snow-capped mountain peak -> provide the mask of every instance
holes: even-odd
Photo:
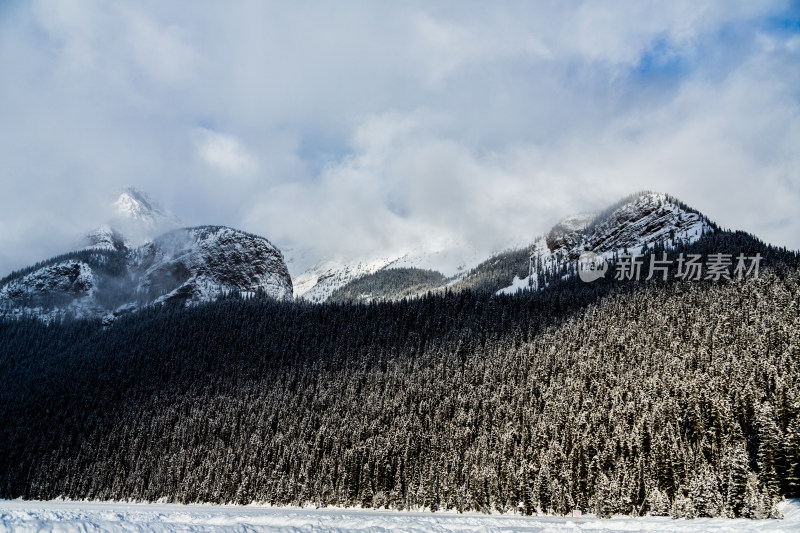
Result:
[[[499,291],[506,294],[530,287],[537,288],[539,275],[543,273],[553,273],[568,262],[577,260],[583,251],[591,251],[609,258],[625,252],[636,253],[659,242],[668,247],[679,242],[687,244],[697,241],[704,235],[714,231],[714,226],[704,215],[690,208],[675,198],[663,193],[644,191],[630,196],[594,215],[582,214],[566,218],[554,226],[547,235],[539,238],[532,247],[530,258],[531,271],[529,278],[515,278],[511,285]]]
[[[90,232],[84,237],[85,249],[94,250],[106,249],[111,250],[131,249],[153,239],[160,234],[179,228],[182,224],[179,218],[156,202],[147,194],[131,186],[125,186],[109,204],[110,212],[110,217],[108,221]]]
[[[117,217],[134,221],[154,227],[169,224],[177,226],[181,224],[180,220],[173,214],[152,200],[149,195],[131,186],[126,186],[113,203],[114,210]]]
[[[34,316],[47,321],[69,314],[79,317],[102,317],[109,322],[121,314],[135,310],[140,307],[169,301],[189,305],[212,301],[227,293],[251,294],[262,293],[277,299],[292,298],[292,283],[281,252],[265,238],[222,226],[204,226],[174,230],[133,249],[122,245],[117,234],[107,225],[91,235],[97,240],[89,247],[57,257],[12,274],[0,281],[0,317]]]

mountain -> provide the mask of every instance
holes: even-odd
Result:
[[[462,262],[460,269],[445,272],[437,268],[434,261],[417,260],[415,254],[407,254],[394,260],[324,263],[298,277],[299,296],[312,302],[335,301],[370,301],[378,299],[396,299],[423,295],[430,291],[471,291],[510,294],[519,290],[536,289],[555,277],[575,274],[568,271],[583,251],[590,250],[609,259],[628,251],[634,254],[661,244],[667,249],[696,242],[704,236],[716,232],[716,226],[703,215],[672,196],[662,193],[644,191],[624,198],[598,213],[579,213],[560,220],[546,234],[534,239],[530,246],[513,247],[482,260],[475,252],[460,254],[470,259]]]
[[[60,256],[14,273],[0,281],[0,316],[16,316],[31,315],[50,321],[66,315],[81,317],[103,317],[108,323],[120,315],[150,304],[176,301],[187,305],[211,301],[224,294],[261,292],[277,299],[291,298],[292,282],[280,251],[264,238],[222,226],[203,226],[174,230],[136,248],[128,249],[114,230],[94,233],[99,239],[88,248]]]
[[[333,259],[324,259],[302,273],[294,279],[295,296],[300,299],[314,303],[321,303],[325,301],[338,289],[353,281],[387,267],[395,260],[391,257],[380,257],[370,260],[366,260],[350,263]]]
[[[175,300],[196,303],[213,300],[225,292],[251,293],[261,291],[275,298],[283,299],[292,297],[292,283],[281,252],[265,238],[220,226],[203,226],[172,231],[134,250],[129,257],[129,270],[138,276],[137,292],[159,295],[154,302]]]
[[[180,219],[157,203],[147,194],[131,186],[126,186],[113,203],[116,219],[124,224],[129,223],[134,223],[142,227],[157,230],[161,228],[181,225]]]
[[[86,249],[91,250],[104,250],[121,251],[128,248],[128,243],[123,235],[109,224],[103,224],[85,236]]]
[[[529,288],[538,288],[541,284],[577,261],[582,252],[590,251],[609,259],[624,253],[636,254],[660,244],[669,250],[680,244],[690,244],[715,231],[717,226],[703,215],[670,195],[647,191],[627,197],[597,214],[581,214],[568,217],[560,221],[545,235],[538,238],[531,247],[529,261],[529,271],[527,276],[515,276],[511,283],[499,292],[510,293]]]
[[[344,261],[340,259],[324,259],[294,278],[295,297],[314,303],[321,303],[333,297],[337,302],[342,300],[341,290],[353,282],[367,278],[376,273],[390,270],[397,271],[405,269],[435,271],[447,281],[453,281],[462,278],[470,268],[478,264],[482,258],[480,252],[466,243],[450,243],[432,245],[422,245],[404,252],[351,261]],[[404,283],[396,291],[392,291],[392,286],[384,287],[380,291],[389,291],[383,296],[396,297],[402,292],[408,295],[416,295],[408,292],[409,287]],[[359,293],[357,299],[364,300],[376,299],[376,295]],[[349,294],[351,288],[345,289]],[[395,274],[395,280],[400,281]],[[385,279],[383,275],[378,276]]]
[[[670,195],[646,191],[626,197],[600,212],[575,214],[559,221],[546,234],[534,239],[530,246],[511,248],[487,257],[466,244],[422,245],[409,251],[348,262],[335,259],[326,259],[291,279],[280,252],[267,241],[227,228],[175,230],[135,246],[130,234],[117,229],[124,225],[141,238],[159,226],[176,224],[178,220],[143,193],[128,186],[115,201],[116,222],[103,225],[89,235],[83,255],[63,257],[72,263],[47,262],[38,270],[25,270],[29,278],[8,280],[0,293],[0,305],[17,313],[22,309],[38,309],[36,313],[47,315],[68,311],[81,316],[113,315],[137,305],[174,300],[197,303],[211,300],[224,293],[263,290],[279,298],[285,297],[286,287],[294,287],[295,298],[314,303],[356,301],[395,300],[448,291],[464,291],[509,294],[522,290],[540,289],[554,281],[575,274],[574,264],[583,251],[590,250],[610,260],[626,252],[635,253],[661,246],[665,249],[695,243],[719,229],[703,215]]]
[[[179,218],[153,200],[148,194],[131,186],[125,186],[109,204],[111,213],[109,221],[89,233],[85,238],[86,249],[112,249],[133,248],[146,242],[165,232],[181,227],[182,223]]]
[[[281,252],[266,239],[226,227],[210,226],[177,229],[180,220],[141,191],[129,186],[123,189],[111,204],[113,214],[109,222],[101,225],[85,237],[85,247],[16,272],[0,281],[0,316],[32,315],[49,322],[68,315],[79,317],[102,317],[108,323],[120,315],[147,305],[168,302],[180,302],[188,305],[211,301],[226,293],[264,293],[278,299],[291,298],[292,282]]]

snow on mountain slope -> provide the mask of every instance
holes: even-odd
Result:
[[[292,283],[281,252],[266,239],[221,226],[203,226],[172,231],[135,250],[131,255],[130,270],[140,275],[138,286],[139,292],[164,292],[154,301],[181,300],[193,303],[213,300],[223,293],[233,291],[250,293],[261,291],[277,299],[291,298],[292,294]]]
[[[18,279],[12,280],[0,288],[0,299],[11,299],[26,296],[35,296],[53,293],[73,294],[80,296],[90,296],[94,287],[94,278],[91,268],[85,263],[74,260],[69,260],[41,268]]]
[[[151,199],[147,194],[129,186],[123,189],[109,207],[112,213],[109,221],[85,236],[83,248],[23,270],[0,281],[0,316],[34,315],[48,321],[67,313],[81,317],[105,316],[109,319],[144,305],[169,301],[180,301],[190,304],[210,301],[227,292],[252,293],[260,291],[279,299],[292,297],[292,282],[281,252],[266,239],[226,227],[212,226],[178,229],[179,219]]]
[[[546,236],[540,237],[534,244],[531,251],[531,275],[527,278],[515,278],[510,285],[497,292],[508,294],[527,288],[537,288],[539,273],[552,273],[568,262],[577,260],[583,251],[592,251],[609,258],[626,250],[630,253],[640,253],[643,247],[651,247],[657,242],[662,242],[669,246],[679,242],[690,243],[697,241],[705,234],[714,231],[714,227],[705,216],[687,207],[676,199],[663,193],[645,192],[630,197],[598,215],[590,216],[585,214],[567,218],[555,225]]]
[[[117,199],[113,203],[116,213],[119,218],[131,220],[152,228],[162,227],[166,225],[177,226],[181,224],[180,220],[173,214],[155,202],[145,193],[131,186],[126,186],[122,191]]]
[[[582,214],[564,218],[533,244],[530,255],[533,275],[526,277],[528,254],[518,249],[495,254],[483,253],[464,243],[426,243],[406,252],[380,255],[357,261],[326,259],[303,272],[292,281],[281,252],[265,239],[222,227],[203,227],[171,231],[136,248],[113,224],[103,225],[89,236],[89,246],[83,249],[91,260],[83,260],[104,298],[114,285],[120,294],[101,303],[94,292],[73,299],[59,309],[79,309],[81,315],[96,315],[99,309],[109,309],[110,302],[129,310],[134,305],[176,300],[192,303],[207,301],[229,291],[252,292],[261,290],[277,298],[293,296],[312,302],[324,302],[337,290],[354,281],[384,269],[416,268],[441,272],[447,280],[436,291],[450,285],[454,290],[487,290],[511,293],[521,289],[536,288],[540,273],[553,273],[588,249],[609,257],[627,250],[636,253],[658,241],[693,242],[714,228],[704,216],[665,194],[648,192],[630,196],[598,215]],[[177,220],[138,190],[126,188],[115,203],[119,212],[132,221],[143,222],[145,228],[159,220],[173,223]],[[21,296],[8,296],[19,293],[19,287],[34,287],[36,282],[31,278],[0,286],[0,312],[14,308],[19,315]],[[35,291],[26,297],[27,305],[48,303],[52,306],[56,293],[61,306],[69,293],[51,288],[33,298]],[[52,279],[53,287],[69,285],[69,278],[59,273],[70,269],[66,263],[57,270],[44,270],[36,275]],[[120,262],[122,256],[124,275],[106,270]],[[380,292],[391,297],[392,287]],[[405,296],[410,288],[397,286]],[[49,314],[38,307],[35,314]]]
[[[64,312],[69,312],[78,317],[95,316],[104,311],[95,303],[96,277],[90,265],[80,260],[69,259],[35,269],[24,275],[11,280],[0,286],[0,317],[5,316],[17,318],[26,315],[38,316],[47,321],[54,319]]]
[[[169,301],[177,301],[192,304],[210,301],[225,293],[252,293],[261,291],[277,299],[292,298],[292,283],[281,252],[264,238],[221,226],[204,226],[175,230],[132,250],[116,246],[104,246],[105,241],[98,242],[97,247],[73,252],[0,280],[0,316],[32,315],[49,321],[67,313],[82,317],[104,317],[108,320],[144,305]]]
[[[713,231],[709,221],[699,213],[691,211],[684,207],[675,199],[663,193],[645,193],[634,200],[626,203],[615,210],[605,219],[601,217],[595,221],[590,231],[584,233],[586,238],[582,245],[588,249],[605,252],[613,250],[633,249],[665,240],[694,242],[701,238],[704,232]]]
[[[484,255],[471,246],[461,243],[439,243],[435,245],[421,246],[406,252],[391,254],[352,262],[330,259],[323,260],[301,274],[294,279],[295,297],[316,303],[325,302],[334,291],[357,279],[384,269],[399,268],[416,268],[441,272],[449,279],[463,277],[469,269],[476,265],[483,259]]]
[[[373,273],[387,266],[398,258],[389,256],[349,263],[339,260],[327,259],[320,262],[304,272],[294,280],[295,296],[314,303],[320,303],[326,301],[335,290],[362,276]]]
[[[554,272],[570,261],[575,261],[583,250],[591,250],[609,257],[627,250],[637,254],[643,246],[651,246],[657,242],[675,243],[679,242],[692,243],[714,229],[713,225],[701,214],[689,208],[673,197],[662,193],[647,192],[629,196],[601,213],[582,213],[564,218],[552,227],[548,233],[534,241],[530,254],[523,253],[521,246],[510,246],[501,253],[484,254],[462,243],[450,243],[444,246],[421,246],[408,252],[391,257],[349,262],[328,260],[320,263],[295,279],[295,296],[314,302],[325,302],[333,292],[360,278],[390,268],[417,268],[441,272],[447,279],[444,285],[456,290],[490,290],[508,294],[524,289],[537,287],[540,272]],[[533,268],[533,276],[529,275],[528,260]],[[391,294],[390,287],[380,293]],[[398,287],[398,291],[407,291],[407,287]]]
[[[123,236],[109,224],[104,224],[88,234],[85,239],[87,244],[86,250],[123,250],[128,247]]]
[[[482,261],[485,257],[486,253],[464,243],[451,243],[449,247],[431,250],[420,247],[406,254],[389,264],[386,268],[415,268],[438,271],[448,278],[460,277],[466,274],[468,270]]]

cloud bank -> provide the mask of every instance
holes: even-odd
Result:
[[[80,235],[105,220],[108,199],[124,184],[133,184],[156,198],[188,224],[221,223],[266,236],[282,248],[303,257],[295,268],[326,255],[357,257],[412,248],[423,243],[468,242],[488,250],[531,240],[567,213],[599,208],[635,190],[652,189],[672,193],[724,226],[749,231],[770,242],[800,249],[800,8],[793,2],[506,2],[378,3],[154,2],[120,5],[104,1],[5,3],[0,9],[0,193],[0,274],[72,248]]]

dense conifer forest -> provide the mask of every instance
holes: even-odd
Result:
[[[368,275],[362,276],[333,291],[328,301],[333,302],[366,301],[390,299],[395,300],[424,294],[429,291],[434,291],[446,282],[445,276],[439,272],[435,271],[416,268],[386,268]]]
[[[391,302],[310,304],[233,296],[198,307],[159,306],[121,317],[111,325],[70,319],[48,325],[32,318],[0,323],[0,498],[77,498],[328,505],[495,512],[566,513],[575,508],[602,513],[766,517],[781,496],[800,496],[800,273],[796,254],[759,245],[744,233],[711,236],[693,249],[761,251],[770,261],[759,277],[727,282],[626,282],[604,279],[591,284],[555,277],[547,290],[502,297],[475,291],[450,292]]]

